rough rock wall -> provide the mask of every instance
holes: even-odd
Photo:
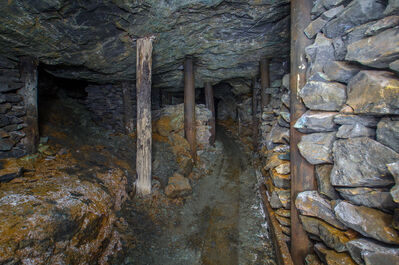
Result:
[[[387,1],[367,0],[339,1],[319,0],[314,2],[312,13],[313,20],[304,32],[307,36],[314,39],[314,43],[306,48],[306,53],[309,64],[307,83],[300,91],[300,95],[308,111],[295,123],[295,128],[305,134],[298,145],[301,155],[309,162],[315,166],[318,190],[301,192],[297,197],[295,203],[300,212],[300,218],[304,228],[315,242],[314,249],[320,259],[327,264],[399,264],[399,228],[398,224],[399,206],[399,199],[397,186],[399,182],[399,76],[398,72],[399,56],[399,8],[398,1],[392,0]],[[316,255],[309,255],[307,259],[308,264],[316,264]]]
[[[0,158],[16,157],[20,157],[26,154],[25,146],[22,144],[22,140],[25,136],[23,129],[25,128],[24,119],[26,112],[22,96],[18,94],[19,90],[23,87],[22,81],[21,83],[18,62],[13,61],[4,57],[0,57]]]

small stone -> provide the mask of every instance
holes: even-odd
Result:
[[[278,215],[283,217],[290,218],[290,210],[288,210],[280,208],[281,209],[278,209],[274,212]]]
[[[349,106],[345,104],[341,109],[339,112],[341,113],[350,114],[354,112],[353,108],[352,108]]]
[[[349,252],[352,258],[359,264],[364,264],[363,257],[372,253],[374,253],[380,257],[385,258],[378,261],[380,262],[365,263],[370,265],[375,264],[375,265],[380,264],[399,264],[399,248],[388,247],[377,242],[371,239],[361,238],[349,241],[346,245]],[[388,257],[394,258],[395,262],[387,262],[391,259]],[[378,257],[373,255],[371,256]]]
[[[397,203],[399,203],[399,162],[394,162],[396,163],[387,164],[387,168],[394,178],[394,180],[396,184],[391,190],[391,194],[393,198],[393,200]]]
[[[343,125],[339,127],[337,134],[337,138],[343,138],[343,139],[359,137],[374,137],[376,133],[374,129],[366,127],[358,123],[357,123],[353,125]]]
[[[276,122],[272,127],[271,131],[270,132],[267,136],[266,139],[266,145],[269,151],[275,147],[275,144],[284,144],[289,142],[289,129],[281,126]]]
[[[361,71],[351,79],[348,85],[348,97],[347,104],[354,109],[355,113],[374,114],[399,114],[399,79],[389,72],[383,71]]]
[[[282,127],[289,128],[290,128],[290,123],[289,123],[282,118],[282,116],[279,116],[277,119],[278,124]]]
[[[335,163],[331,173],[331,183],[335,186],[358,187],[377,187],[386,186],[392,184],[393,180],[386,165],[399,160],[399,154],[378,142],[366,137],[359,138],[353,138],[345,140],[336,140],[333,147],[333,154]]]
[[[319,218],[328,223],[340,229],[345,229],[345,225],[338,221],[335,216],[331,206],[330,202],[325,199],[318,194],[317,191],[306,191],[299,193],[295,201],[295,205],[302,215],[310,216]]]
[[[291,119],[290,121],[290,113],[288,112],[283,111],[281,112],[280,113],[280,117],[285,121],[288,123],[290,123]]]
[[[379,188],[381,189],[373,188],[337,188],[337,190],[342,197],[350,202],[355,205],[362,206],[379,209],[393,210],[395,208],[399,206],[393,202],[389,189],[385,188]]]
[[[359,67],[354,66],[344,61],[328,61],[324,66],[324,72],[331,80],[339,82],[348,83],[349,80],[360,71]]]
[[[290,108],[290,95],[288,94],[284,94],[281,98],[281,100],[285,107],[286,106],[288,108]]]
[[[389,28],[392,28],[399,24],[399,16],[387,16],[389,17],[385,17],[371,25],[370,26],[365,33],[366,36],[370,36],[375,35]]]
[[[7,151],[11,150],[15,143],[10,139],[8,138],[2,138],[4,139],[0,139],[0,151]]]
[[[290,74],[288,73],[289,74],[285,74],[282,79],[282,87],[288,90],[290,89]],[[289,94],[284,94],[287,95]],[[288,105],[287,107],[289,107]]]
[[[321,165],[316,165],[315,169],[315,173],[318,185],[318,189],[319,193],[328,197],[329,199],[334,200],[339,198],[338,194],[335,190],[330,181],[330,177],[331,171],[333,166],[328,164],[325,164]]]
[[[393,28],[384,31],[377,35],[364,39],[355,42],[348,45],[347,50],[347,54],[345,59],[349,61],[355,61],[368,66],[378,68],[388,68],[390,63],[398,59],[399,59],[399,45],[396,44],[399,42],[399,28]]]
[[[173,198],[182,197],[190,195],[192,193],[192,189],[188,179],[181,175],[181,174],[176,173],[173,175],[174,176],[169,178],[169,180],[168,184],[165,188],[165,193],[168,197]]]
[[[4,114],[11,109],[12,105],[9,103],[3,103],[5,104],[0,104],[0,114]]]
[[[330,9],[322,14],[322,17],[329,21],[334,18],[344,10],[344,6],[342,5],[339,6],[333,5],[337,7],[331,8],[330,7],[326,9]],[[327,1],[325,2],[329,2],[331,1]],[[341,2],[343,2],[342,0]]]
[[[281,164],[285,163],[284,162],[283,160],[279,159],[279,153],[273,153],[270,155],[268,155],[266,164],[264,168],[266,172],[267,171],[275,168]]]
[[[343,264],[348,265],[356,265],[356,264],[347,253],[339,253],[334,251],[327,248],[321,243],[318,243],[314,245],[314,247],[315,251],[319,257],[324,263],[324,264],[331,265],[339,265]]]
[[[397,60],[395,61],[391,63],[390,62],[389,68],[394,71],[398,73],[399,73],[399,60]]]
[[[290,209],[290,190],[286,190],[277,188],[275,188],[272,193],[271,199],[270,202],[272,208],[275,209],[283,207],[286,209]]]
[[[309,109],[314,110],[335,111],[339,111],[345,102],[346,100],[346,86],[340,83],[333,82],[313,81],[308,81],[304,87],[300,91],[300,95],[304,103]]]
[[[387,214],[381,211],[363,206],[356,206],[344,201],[336,205],[334,209],[335,214],[339,221],[343,223],[347,226],[367,237],[370,237],[388,244],[399,244],[399,232],[392,228],[392,215]]]
[[[285,175],[290,174],[290,164],[291,163],[288,162],[284,163],[280,165],[275,168],[276,172],[279,174]]]
[[[283,233],[284,234],[288,236],[292,235],[291,234],[291,230],[289,226],[284,226],[280,224],[279,225]]]
[[[304,133],[325,132],[330,132],[336,130],[336,125],[333,120],[334,116],[338,114],[337,112],[323,112],[311,111],[307,111],[298,119],[294,126],[297,130]]]
[[[396,230],[399,230],[399,208],[396,208],[394,211],[392,225]]]
[[[270,175],[272,179],[274,185],[279,188],[289,189],[290,187],[290,175],[286,175],[278,174],[276,171],[276,169],[272,170]]]
[[[358,25],[364,24],[369,21],[377,20],[383,16],[383,12],[385,9],[385,5],[375,0],[354,0],[339,14],[337,18],[334,19],[327,23],[323,30],[327,37],[334,38],[343,35],[344,32]]]
[[[377,128],[377,141],[389,147],[394,150],[394,151],[399,152],[399,120],[393,120],[390,118],[384,118],[378,123]]]
[[[284,217],[277,215],[275,215],[276,218],[279,223],[283,226],[289,227],[291,223],[289,218]]]
[[[315,254],[308,254],[305,259],[305,264],[308,265],[322,265],[322,263],[319,259]]]
[[[366,127],[373,127],[371,128],[377,127],[379,120],[377,117],[371,116],[357,115],[343,114],[339,114],[334,117],[334,121],[336,124],[345,125],[351,125],[360,124]]]
[[[298,144],[298,148],[302,156],[310,163],[314,165],[328,163],[332,163],[332,147],[335,140],[335,132],[330,133],[316,133],[305,135],[303,135],[301,140]]]
[[[338,229],[319,219],[313,217],[303,216],[301,215],[300,217],[304,230],[320,238],[328,247],[333,249],[338,252],[343,252],[347,250],[346,243],[353,239],[353,234],[349,233],[345,233],[345,232]]]
[[[314,20],[305,28],[304,32],[309,39],[311,39],[316,36],[328,21],[329,20],[327,20],[321,16]]]

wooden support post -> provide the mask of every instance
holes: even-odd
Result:
[[[258,93],[256,83],[256,77],[254,77],[252,81],[253,92],[252,93],[252,116],[253,122],[252,120],[253,132],[253,148],[256,153],[258,146],[258,120],[257,116],[258,102]]]
[[[190,57],[186,57],[184,64],[184,122],[185,136],[187,140],[190,145],[192,158],[196,161],[196,128],[195,105],[195,93],[194,78],[193,59]]]
[[[263,113],[263,109],[270,103],[271,95],[267,93],[266,94],[266,89],[270,87],[269,67],[269,63],[270,63],[269,59],[265,58],[262,58],[260,62],[260,66],[261,84],[261,108]]]
[[[303,191],[316,189],[316,185],[314,175],[314,166],[308,163],[300,154],[297,145],[301,139],[302,134],[293,127],[296,122],[306,110],[300,99],[299,92],[306,82],[306,77],[307,63],[305,57],[305,47],[312,43],[305,35],[303,31],[311,21],[310,16],[311,9],[313,4],[313,0],[291,0],[291,70],[290,74],[291,106],[290,147],[291,169],[291,254],[295,265],[304,264],[304,260],[307,254],[312,251],[309,239],[300,222],[297,210],[295,206],[295,201],[297,194]]]
[[[134,125],[133,108],[131,96],[133,92],[133,84],[130,83],[126,81],[122,83],[122,87],[124,114],[124,122],[125,132],[126,134],[130,134],[134,132]]]
[[[137,144],[136,167],[137,175],[136,186],[137,194],[146,195],[151,193],[151,161],[152,137],[151,114],[151,88],[152,66],[152,47],[153,38],[149,37],[137,39],[137,52],[136,73],[137,107]]]
[[[37,152],[39,140],[38,110],[38,72],[37,67],[38,63],[34,58],[30,57],[21,57],[20,60],[20,68],[21,80],[24,85],[20,91],[24,100],[24,103],[26,111],[25,122],[27,126],[24,130],[26,135],[23,139],[22,142],[24,145],[28,154],[32,154]]]
[[[210,122],[211,129],[211,133],[210,144],[213,145],[214,145],[216,134],[215,119],[216,121],[215,114],[215,110],[213,92],[213,88],[211,84],[207,82],[205,85],[205,95],[206,107],[212,112],[212,116]]]

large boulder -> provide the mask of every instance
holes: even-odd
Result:
[[[307,111],[298,119],[294,126],[297,130],[304,133],[325,132],[330,132],[336,130],[336,125],[333,120],[337,112],[323,112],[311,111]]]
[[[362,71],[352,78],[348,84],[348,97],[347,104],[353,108],[355,113],[368,114],[399,114],[399,79],[392,73],[384,71]]]
[[[295,204],[297,208],[302,215],[316,217],[340,229],[345,229],[345,226],[341,222],[337,220],[331,207],[330,202],[322,197],[315,191],[306,191],[299,193],[295,201]]]
[[[397,207],[399,207],[399,205],[394,203],[388,188],[379,188],[381,189],[373,188],[337,188],[337,190],[342,197],[347,200],[356,205],[379,209],[383,209],[392,210]]]
[[[337,218],[340,221],[350,228],[358,232],[367,237],[370,237],[382,242],[390,244],[395,244],[399,245],[399,232],[392,227],[392,215],[390,215],[381,211],[363,206],[356,206],[344,201],[343,201],[334,206],[334,211]]]
[[[390,118],[384,118],[378,123],[377,130],[377,141],[389,147],[397,152],[399,152],[399,120],[393,120]]]
[[[332,163],[332,147],[335,140],[335,132],[330,133],[315,133],[302,136],[301,140],[298,144],[299,151],[304,158],[310,163],[314,165],[328,163]]]
[[[358,187],[379,187],[393,184],[393,179],[387,168],[386,164],[392,163],[399,160],[399,154],[395,152],[391,149],[369,138],[363,137],[359,138],[354,138],[346,140],[336,140],[333,147],[334,162],[334,166],[331,173],[331,183],[335,186]]]
[[[349,252],[352,258],[359,264],[364,264],[365,260],[367,265],[378,264],[399,264],[399,248],[395,248],[390,246],[383,245],[371,239],[360,238],[353,240],[349,241],[346,245]]]
[[[399,42],[399,28],[391,28],[393,29],[388,29],[375,36],[363,39],[350,44],[347,48],[347,54],[345,59],[349,61],[355,61],[368,66],[378,68],[388,68],[390,63],[398,59],[399,59],[399,45],[396,44]]]
[[[310,45],[305,48],[305,52],[308,59],[311,63],[309,70],[310,74],[314,74],[318,72],[323,72],[323,66],[327,60],[328,61],[335,60],[335,54],[331,39],[326,38],[322,33],[318,33],[316,38],[313,44]]]

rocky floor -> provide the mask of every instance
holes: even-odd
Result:
[[[216,147],[200,156],[199,166],[209,167],[208,174],[193,182],[193,195],[180,203],[173,202],[168,204],[159,201],[160,197],[153,194],[153,198],[139,199],[127,204],[123,212],[127,227],[127,232],[131,235],[125,238],[131,241],[124,243],[130,246],[125,250],[124,259],[120,264],[264,264],[275,264],[273,247],[268,237],[267,226],[262,215],[261,204],[257,191],[257,180],[248,154],[222,128],[218,128]],[[159,208],[154,209],[151,205]]]

